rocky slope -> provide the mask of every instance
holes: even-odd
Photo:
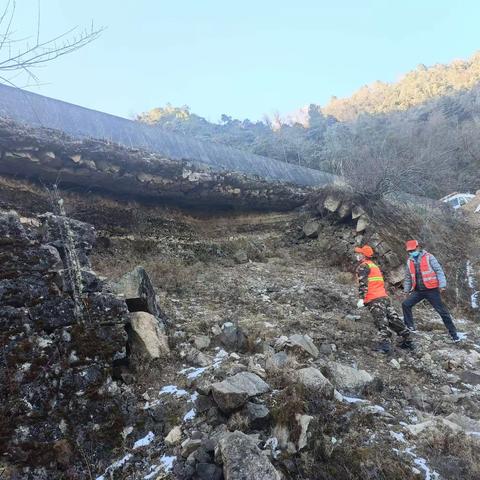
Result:
[[[342,199],[335,207],[327,195],[312,202],[322,208],[297,211],[227,215],[197,214],[103,196],[82,196],[72,191],[60,191],[67,215],[36,215],[58,207],[58,199],[35,185],[3,177],[0,201],[3,208],[16,208],[22,214],[2,213],[0,243],[2,262],[0,283],[2,330],[2,466],[4,478],[16,479],[243,479],[390,479],[479,478],[479,456],[480,332],[472,310],[457,310],[457,324],[466,337],[460,345],[451,344],[439,319],[427,308],[417,306],[419,331],[414,354],[397,348],[389,358],[374,352],[375,330],[367,311],[357,309],[352,248],[358,242],[377,238],[383,267],[391,273],[400,259],[393,233],[378,229],[368,212],[352,208],[343,216]]]

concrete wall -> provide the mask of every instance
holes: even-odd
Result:
[[[34,127],[45,127],[60,130],[74,137],[87,137],[106,140],[126,146],[159,153],[173,160],[186,160],[199,165],[206,165],[215,170],[235,171],[257,176],[274,181],[287,181],[298,185],[313,186],[330,184],[338,180],[335,176],[312,169],[301,167],[245,152],[219,144],[205,143],[167,132],[158,127],[147,125],[64,102],[8,86],[0,84],[0,115]]]

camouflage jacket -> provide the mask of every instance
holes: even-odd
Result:
[[[369,265],[363,263],[358,266],[357,271],[359,298],[364,299],[367,293],[368,289],[368,278],[370,271]]]

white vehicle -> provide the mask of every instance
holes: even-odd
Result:
[[[457,209],[466,204],[473,199],[475,195],[468,193],[459,193],[455,192],[444,197],[439,200],[445,203],[448,203],[452,208]]]

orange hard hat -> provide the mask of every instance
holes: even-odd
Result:
[[[419,245],[419,242],[416,240],[408,240],[405,245],[407,251],[412,251],[416,249]]]
[[[359,253],[365,256],[366,257],[372,257],[374,254],[373,248],[368,245],[364,245],[363,247],[356,247],[355,250],[356,253]]]

